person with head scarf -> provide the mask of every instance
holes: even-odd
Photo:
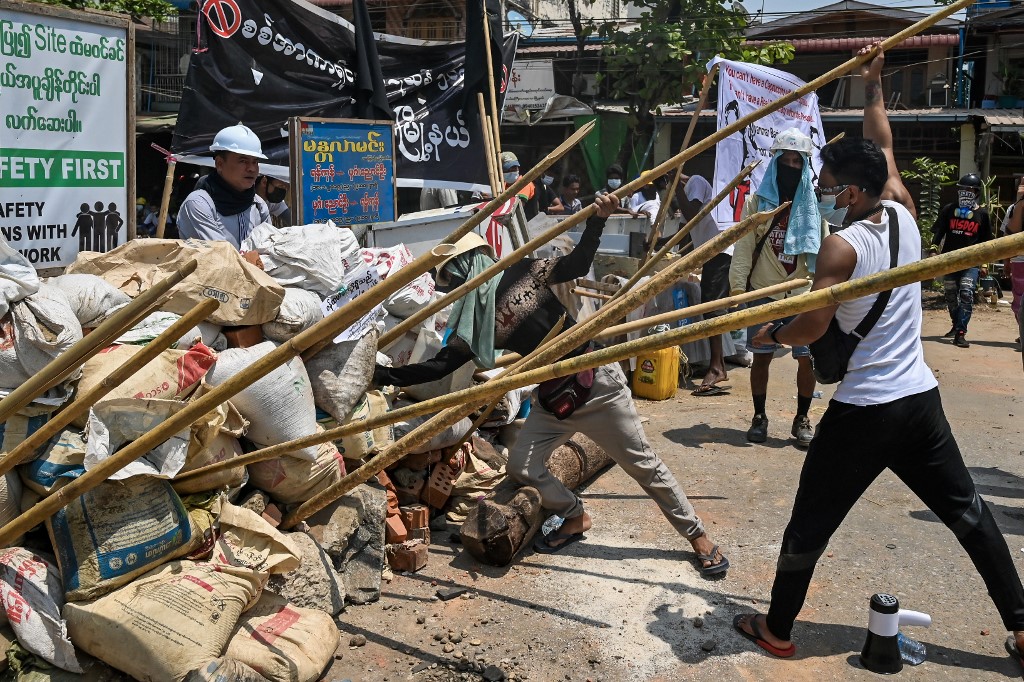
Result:
[[[589,397],[576,401],[574,411],[563,411],[541,398],[545,385],[534,391],[531,410],[508,457],[507,473],[517,482],[539,490],[543,507],[562,519],[561,526],[536,540],[534,547],[539,552],[555,552],[581,539],[592,523],[579,498],[547,470],[547,457],[576,432],[584,433],[600,445],[653,499],[671,524],[694,547],[699,570],[706,576],[725,573],[730,563],[709,536],[678,482],[648,442],[620,367],[613,363],[572,379],[590,387]],[[447,344],[433,359],[399,368],[376,367],[373,380],[376,385],[405,386],[439,380],[472,360],[484,368],[494,367],[498,348],[528,355],[560,322],[564,329],[576,324],[552,290],[553,285],[588,275],[597,250],[604,225],[619,203],[615,196],[596,197],[597,212],[589,220],[576,248],[565,256],[547,259],[527,258],[511,265],[455,303],[447,324],[451,331]],[[458,286],[481,273],[495,262],[493,250],[480,236],[471,233],[456,243],[452,253],[438,267],[437,284],[443,288]],[[567,354],[569,358],[589,351],[589,343]]]
[[[743,209],[742,218],[757,212],[776,208],[785,202],[792,202],[789,207],[776,215],[770,224],[759,227],[736,242],[729,273],[731,295],[752,291],[789,280],[810,277],[814,271],[816,257],[821,241],[828,233],[828,225],[819,212],[810,164],[813,147],[811,138],[795,128],[779,133],[772,146],[773,156],[755,193],[748,198]],[[754,415],[751,426],[746,435],[748,441],[760,443],[768,438],[768,420],[766,409],[769,367],[778,346],[774,344],[760,345],[751,342],[761,325],[747,329],[748,348],[754,356],[750,376]],[[808,415],[815,386],[809,351],[805,345],[791,348],[798,362],[797,383],[797,411],[790,432],[798,447],[806,448],[814,435]],[[808,286],[756,300],[751,307],[808,291]]]

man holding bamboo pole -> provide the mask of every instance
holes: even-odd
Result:
[[[537,488],[544,508],[564,519],[559,528],[536,540],[535,550],[546,553],[558,551],[581,538],[592,525],[580,499],[547,470],[547,457],[579,431],[591,437],[655,500],[668,520],[694,547],[702,574],[707,576],[723,574],[730,563],[712,542],[678,482],[648,443],[621,370],[613,364],[542,384],[535,393],[536,402],[509,455],[508,474],[517,482]],[[569,255],[554,259],[522,259],[456,303],[448,322],[453,340],[431,360],[397,369],[377,367],[373,383],[401,386],[437,380],[473,359],[487,367],[493,367],[498,347],[528,356],[563,318],[571,327],[567,312],[551,290],[550,285],[585,275],[591,267],[605,222],[620,203],[614,194],[596,197],[597,213],[589,219],[578,245]],[[454,286],[475,276],[493,263],[493,259],[479,249],[487,247],[478,240],[472,250],[457,244],[460,253],[439,266],[438,284]],[[590,351],[590,343],[567,354],[572,358]]]
[[[848,357],[835,356],[846,371],[821,421],[802,468],[791,518],[784,533],[768,614],[740,614],[734,621],[734,628],[774,656],[789,658],[797,652],[790,633],[806,596],[814,568],[834,532],[864,491],[885,468],[891,469],[953,532],[980,573],[1007,629],[1013,632],[1006,647],[1019,661],[1024,647],[1024,590],[1006,544],[986,503],[980,498],[943,412],[936,380],[925,362],[920,338],[922,315],[919,282],[873,296],[855,299],[797,315],[790,324],[764,325],[755,339],[792,345],[817,343],[824,335],[848,334],[852,345]],[[842,225],[821,244],[813,290],[819,290],[920,260],[920,235],[915,219],[902,203],[883,199],[883,193],[900,181],[891,169],[891,156],[867,138],[846,138],[821,149],[820,199],[825,218]],[[862,72],[866,85],[865,130],[885,120],[880,83],[881,51]],[[814,345],[815,363],[827,359],[820,345]]]

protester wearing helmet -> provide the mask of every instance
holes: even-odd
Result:
[[[755,193],[746,200],[742,214],[743,219],[757,212],[776,208],[784,202],[792,202],[791,206],[775,216],[770,225],[762,225],[736,242],[730,268],[730,288],[732,295],[752,291],[793,279],[809,278],[813,272],[817,253],[822,240],[828,233],[828,225],[821,213],[813,184],[810,163],[813,147],[811,138],[795,127],[778,134],[771,148],[773,155]],[[751,442],[766,442],[768,433],[766,405],[769,370],[777,345],[760,346],[751,342],[760,328],[760,324],[747,329],[747,344],[754,357],[750,378],[755,413],[746,437]],[[815,385],[808,347],[798,345],[791,350],[798,361],[797,384],[797,412],[790,431],[798,447],[807,448],[814,434],[808,415]],[[755,306],[808,291],[810,285],[757,300],[750,305]]]
[[[256,226],[271,219],[267,203],[256,192],[256,182],[260,175],[258,162],[267,158],[262,152],[260,140],[252,130],[240,123],[218,131],[210,150],[214,153],[215,171],[199,180],[195,188],[182,203],[178,215],[178,230],[182,238],[229,241],[236,249]]]
[[[958,201],[943,206],[933,227],[933,244],[939,247],[940,253],[947,253],[992,239],[990,219],[987,211],[979,207],[978,201],[982,186],[981,178],[976,173],[969,173],[960,178],[957,184]],[[962,348],[971,346],[966,337],[968,324],[973,312],[973,303],[979,277],[979,268],[974,267],[947,274],[944,278],[944,294],[952,325],[943,338],[952,338],[955,345]]]
[[[582,501],[547,469],[548,456],[578,431],[592,438],[643,487],[678,533],[695,549],[698,569],[706,576],[724,574],[730,563],[709,536],[677,480],[648,443],[620,367],[614,363],[584,374],[543,384],[534,393],[533,406],[508,456],[507,473],[514,481],[537,489],[543,507],[565,521],[535,542],[537,552],[555,552],[582,538],[592,525]],[[599,196],[595,201],[597,210],[590,218],[576,248],[566,256],[547,259],[527,258],[511,265],[454,303],[447,324],[451,332],[447,344],[435,357],[419,363],[393,368],[376,366],[373,380],[376,385],[406,386],[439,380],[472,360],[489,369],[495,366],[497,348],[528,355],[554,330],[559,331],[575,323],[552,289],[552,285],[568,282],[589,272],[607,219],[619,204],[615,196]],[[439,267],[437,282],[440,288],[462,285],[495,263],[493,250],[477,235],[471,234],[437,254],[447,256]],[[588,351],[589,344],[569,353],[571,357]]]

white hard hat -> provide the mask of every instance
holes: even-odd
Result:
[[[260,140],[252,130],[240,123],[233,126],[226,127],[219,131],[209,149],[214,152],[221,151],[227,151],[261,159],[268,159],[262,152]]]
[[[809,156],[813,150],[813,145],[810,137],[797,128],[790,128],[780,133],[773,142],[771,148],[771,152],[786,151],[795,151]]]

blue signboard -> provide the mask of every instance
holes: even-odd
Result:
[[[394,144],[393,124],[389,121],[293,118],[291,122],[290,137],[292,154],[291,169],[293,186],[298,189],[298,224],[325,223],[329,220],[339,226],[370,224],[395,221],[396,215]]]

